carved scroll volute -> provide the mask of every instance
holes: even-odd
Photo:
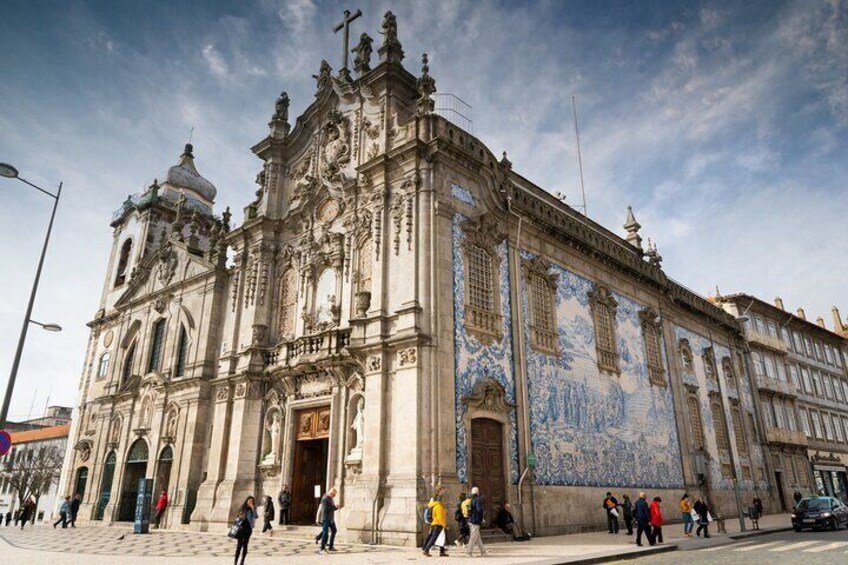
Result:
[[[506,400],[506,391],[502,384],[493,378],[487,378],[478,382],[473,388],[471,393],[463,398],[462,402],[471,409],[481,410],[499,413],[510,413],[516,406],[510,403]]]

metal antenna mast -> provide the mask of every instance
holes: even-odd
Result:
[[[572,102],[574,122],[575,132],[577,147],[579,169],[582,199],[583,204],[582,205],[583,211],[585,216],[588,217],[588,212],[584,180],[581,150],[576,109],[576,103],[575,96],[572,96]]]

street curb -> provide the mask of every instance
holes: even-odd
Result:
[[[776,533],[791,531],[793,530],[793,526],[788,526],[784,527],[778,527],[742,532],[727,536],[733,540],[738,540]]]
[[[652,547],[642,550],[616,554],[600,555],[591,557],[572,559],[553,558],[545,560],[534,561],[530,565],[590,565],[618,561],[630,560],[668,552],[675,551],[679,549],[676,544],[670,544],[656,547]]]

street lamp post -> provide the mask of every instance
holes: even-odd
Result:
[[[0,176],[8,178],[14,178],[51,197],[54,201],[49,223],[24,319],[15,356],[6,389],[0,416],[0,430],[5,426],[10,404],[29,324],[34,323],[49,331],[61,331],[61,327],[56,324],[42,324],[31,319],[32,310],[37,292],[43,265],[62,188],[62,182],[58,187],[58,191],[54,194],[41,188],[19,176],[17,169],[10,165],[0,162]]]

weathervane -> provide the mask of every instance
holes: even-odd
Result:
[[[349,57],[349,26],[353,21],[362,16],[361,10],[358,10],[353,14],[348,10],[343,11],[344,17],[343,21],[333,28],[334,33],[338,33],[340,30],[344,30],[343,41],[343,60],[342,67],[338,74],[348,81],[352,80],[350,74],[348,67]]]

